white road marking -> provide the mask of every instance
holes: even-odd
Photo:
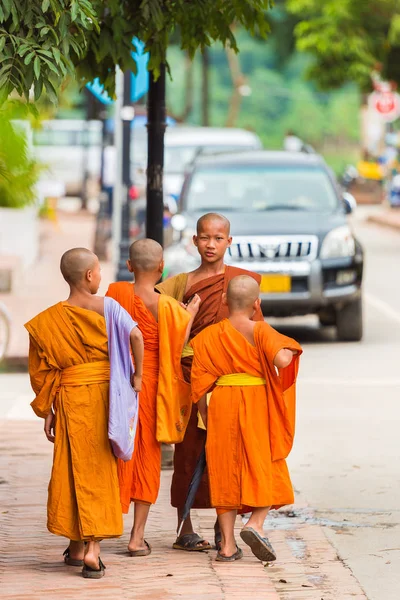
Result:
[[[400,313],[394,309],[388,304],[382,300],[375,296],[368,293],[364,293],[364,298],[367,303],[371,306],[379,311],[387,317],[395,322],[400,325]]]

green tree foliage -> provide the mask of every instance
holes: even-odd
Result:
[[[314,59],[307,73],[323,89],[337,88],[348,82],[356,82],[362,90],[369,90],[371,86],[371,72],[378,64],[382,66],[382,74],[386,78],[400,84],[400,0],[287,0],[286,6],[289,12],[301,19],[295,28],[298,49],[311,54]]]
[[[40,168],[37,162],[30,154],[26,131],[21,122],[19,125],[17,119],[25,119],[28,115],[27,109],[19,103],[10,102],[5,104],[0,110],[0,207],[21,208],[34,202],[36,198],[35,188],[40,172]],[[27,121],[23,121],[26,126]]]
[[[237,51],[236,39],[232,31],[232,24],[236,23],[253,33],[266,35],[269,27],[264,13],[270,6],[270,0],[90,0],[0,0],[0,88],[4,100],[13,90],[28,98],[33,85],[35,100],[40,97],[44,88],[54,102],[64,76],[76,73],[80,82],[84,83],[98,76],[110,94],[114,93],[116,64],[122,68],[135,70],[135,63],[131,56],[132,40],[135,35],[143,40],[150,55],[149,69],[158,77],[160,63],[165,62],[168,44],[175,31],[179,29],[181,47],[193,56],[196,50],[208,46],[214,41],[228,43]]]

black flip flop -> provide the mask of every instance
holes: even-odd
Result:
[[[82,576],[85,578],[98,579],[102,578],[105,574],[105,570],[106,568],[102,561],[100,557],[99,558],[99,569],[94,569],[88,565],[84,564],[82,571]]]
[[[243,551],[237,546],[236,545],[237,550],[236,551],[233,555],[229,556],[225,556],[223,555],[218,551],[217,555],[215,560],[221,562],[233,562],[242,558],[243,556]]]
[[[265,562],[271,562],[276,560],[276,554],[271,544],[268,539],[263,537],[256,531],[250,527],[245,527],[241,530],[240,535],[241,539],[251,548],[252,552],[260,561]]]
[[[182,535],[177,539],[173,545],[173,549],[188,551],[193,552],[201,552],[212,549],[210,544],[202,546],[198,546],[199,542],[200,544],[206,541],[196,533],[191,533]]]
[[[129,554],[131,557],[135,557],[146,556],[150,555],[152,551],[151,545],[145,540],[144,541],[146,547],[147,548],[143,549],[132,551],[128,549]]]
[[[84,565],[84,561],[81,559],[72,559],[70,556],[70,549],[71,548],[67,547],[63,554],[65,564],[69,566],[78,566],[80,567]]]

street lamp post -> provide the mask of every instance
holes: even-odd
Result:
[[[164,212],[163,189],[164,145],[164,135],[166,127],[165,88],[166,77],[165,64],[161,64],[159,77],[156,81],[150,72],[150,80],[148,96],[148,114],[147,118],[148,138],[147,192],[146,225],[146,236],[159,242],[163,246],[163,216]]]
[[[117,281],[126,281],[130,280],[132,276],[129,272],[126,266],[126,261],[129,257],[130,235],[130,205],[129,192],[131,185],[131,171],[130,158],[131,136],[131,127],[134,116],[134,109],[131,103],[131,72],[127,70],[124,74],[123,99],[123,107],[121,108],[122,130],[122,164],[123,200],[121,210],[121,236],[119,258],[117,276]]]

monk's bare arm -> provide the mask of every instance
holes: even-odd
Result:
[[[185,308],[189,314],[190,314],[191,318],[187,326],[185,340],[185,345],[189,341],[190,334],[194,319],[198,312],[200,305],[201,301],[199,296],[196,293]]]
[[[143,337],[138,327],[134,327],[131,331],[130,336],[130,342],[135,364],[135,373],[133,377],[133,386],[136,392],[140,392],[142,385],[143,364],[144,348]]]
[[[284,349],[279,350],[276,355],[274,361],[274,365],[278,368],[284,368],[288,367],[291,363],[293,358],[297,353],[297,351],[293,351],[287,348],[282,348]]]

